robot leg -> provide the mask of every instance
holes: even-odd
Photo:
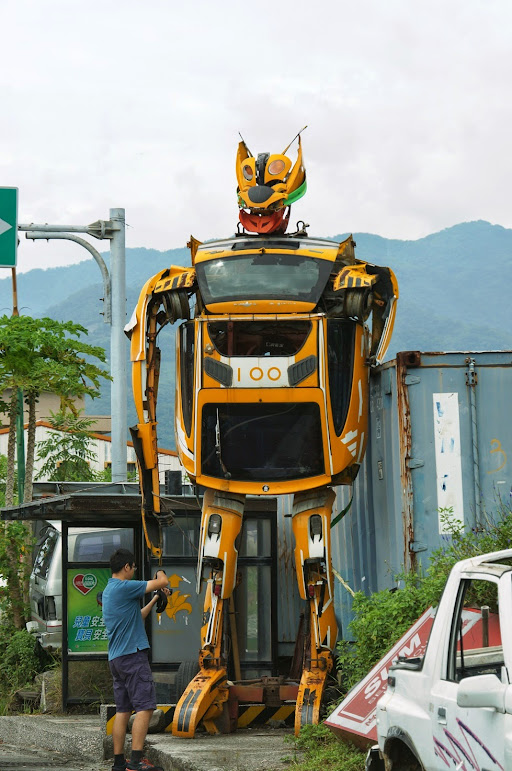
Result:
[[[201,585],[203,570],[209,568],[209,575],[206,584],[199,662],[200,671],[189,684],[177,705],[174,716],[172,729],[173,735],[192,738],[201,719],[209,733],[229,732],[230,728],[227,706],[228,694],[227,677],[228,650],[226,629],[229,599],[235,586],[238,551],[235,542],[241,530],[245,496],[208,490],[204,495],[198,565],[198,592]]]
[[[294,498],[292,524],[295,540],[295,562],[300,597],[308,602],[307,617],[309,633],[305,648],[302,673],[297,700],[295,718],[295,732],[297,736],[302,725],[318,723],[322,698],[328,673],[332,670],[334,662],[332,654],[337,638],[337,624],[334,611],[334,590],[331,560],[330,520],[335,494],[331,489],[323,488],[296,494]]]

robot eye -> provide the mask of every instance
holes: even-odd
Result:
[[[269,164],[268,169],[268,173],[272,175],[276,175],[281,174],[285,167],[285,163],[281,160],[274,160]]]
[[[244,177],[247,181],[251,181],[254,175],[253,169],[249,165],[245,165],[243,168],[243,173]]]

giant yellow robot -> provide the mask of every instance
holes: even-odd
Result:
[[[172,728],[175,736],[192,737],[200,721],[211,733],[227,729],[227,665],[223,642],[226,608],[236,584],[238,545],[246,495],[293,494],[292,524],[295,541],[295,565],[300,596],[307,606],[309,640],[297,699],[295,727],[317,722],[327,675],[331,671],[337,632],[331,559],[330,522],[334,486],[353,482],[364,455],[366,442],[369,370],[385,355],[393,327],[398,289],[393,271],[355,258],[353,238],[338,242],[308,236],[305,229],[286,235],[290,205],[305,193],[306,180],[299,135],[298,155],[294,164],[285,153],[252,156],[242,139],[239,146],[236,166],[240,223],[237,236],[203,244],[190,239],[191,268],[169,266],[144,285],[130,325],[133,386],[138,422],[132,430],[139,465],[146,541],[154,556],[160,556],[160,506],[157,455],[156,413],[160,354],[156,338],[162,325],[179,322],[177,341],[175,432],[179,457],[190,478],[205,488],[198,562],[198,587],[207,582],[198,672],[177,704]]]

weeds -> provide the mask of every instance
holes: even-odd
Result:
[[[363,771],[366,753],[349,744],[338,741],[329,729],[325,725],[308,725],[303,727],[298,737],[290,737],[289,741],[293,744],[295,752],[294,758],[289,761],[290,767],[295,771]]]

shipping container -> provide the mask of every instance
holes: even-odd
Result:
[[[512,482],[512,351],[427,353],[409,351],[399,353],[395,359],[375,369],[371,374],[369,438],[366,456],[353,487],[338,487],[334,516],[352,501],[349,511],[333,530],[333,566],[351,589],[368,593],[396,586],[395,575],[403,568],[428,567],[429,555],[449,539],[446,515],[468,528],[485,529],[503,507],[510,506]],[[338,580],[336,594],[339,620],[346,627],[351,617],[351,595]]]

